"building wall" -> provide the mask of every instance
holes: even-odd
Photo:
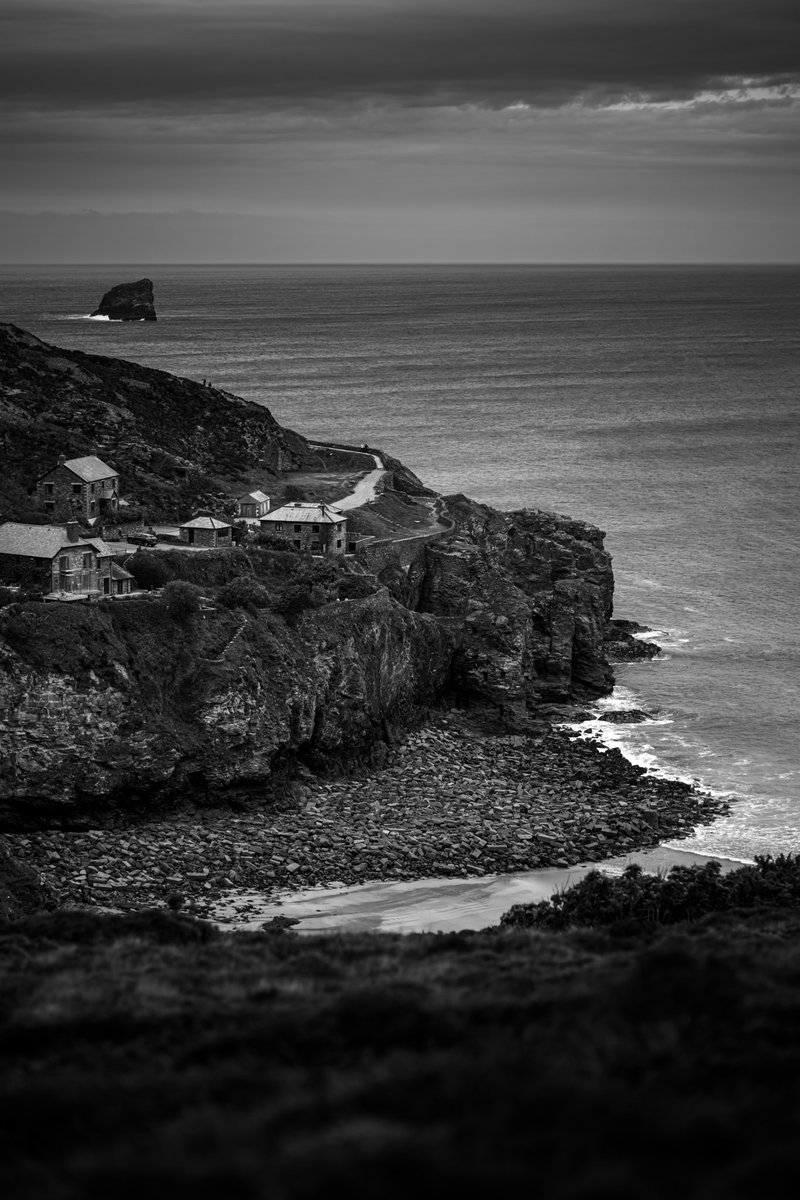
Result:
[[[83,482],[71,471],[63,466],[58,466],[36,484],[37,502],[48,512],[56,514],[60,508],[75,511],[86,518],[117,511],[118,507],[117,495],[119,479],[119,475],[91,484]]]
[[[181,539],[187,544],[212,548],[220,548],[229,547],[232,543],[230,529],[216,530],[212,529],[194,528],[189,529],[181,528]]]
[[[96,553],[92,548],[79,545],[75,547],[64,547],[52,561],[51,568],[51,591],[66,591],[95,592],[99,591],[98,571],[98,561]]]

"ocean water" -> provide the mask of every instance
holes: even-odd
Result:
[[[592,521],[605,529],[616,575],[616,613],[655,628],[665,654],[654,663],[620,666],[615,694],[600,704],[593,730],[643,765],[736,796],[732,813],[680,846],[745,859],[762,852],[800,851],[800,756],[798,600],[800,268],[180,267],[0,268],[0,316],[63,346],[124,357],[220,386],[270,407],[280,421],[311,437],[351,440],[382,446],[443,492],[460,491],[501,507],[536,506]],[[108,286],[147,274],[155,281],[159,323],[123,324],[85,319]],[[654,715],[646,724],[623,727],[602,720],[604,710],[635,705]]]

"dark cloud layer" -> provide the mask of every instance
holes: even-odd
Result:
[[[639,92],[658,99],[684,97],[733,77],[779,82],[800,79],[800,7],[795,0],[290,0],[143,0],[139,3],[66,0],[62,3],[6,0],[0,20],[0,96],[42,106],[92,108],[120,104],[152,109],[270,103],[309,103],[389,96],[410,104],[434,100],[499,104],[514,100],[553,106],[587,94],[598,100]]]

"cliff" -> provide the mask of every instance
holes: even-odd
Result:
[[[469,695],[480,695],[500,709],[507,723],[523,723],[529,711],[542,701],[557,702],[595,697],[609,690],[614,680],[603,655],[603,633],[612,610],[613,580],[610,558],[603,548],[603,533],[596,527],[553,514],[529,510],[502,513],[459,496],[448,498],[448,514],[456,523],[455,535],[428,548],[421,608],[460,624],[461,634],[454,666],[455,685]]]
[[[151,520],[159,513],[171,514],[207,500],[209,493],[230,492],[239,476],[255,467],[275,474],[300,468],[316,459],[303,438],[279,425],[268,409],[216,389],[130,362],[53,347],[14,325],[0,323],[0,457],[4,465],[0,485],[0,512],[5,519],[37,518],[28,492],[35,479],[51,469],[62,452],[69,458],[94,452],[121,471],[123,493],[147,506]]]
[[[305,614],[290,627],[271,612],[247,614],[219,608],[176,621],[156,599],[90,606],[25,605],[3,610],[0,639],[0,736],[5,752],[0,763],[0,819],[7,825],[36,823],[183,798],[205,801],[252,796],[279,799],[292,791],[290,780],[304,764],[327,766],[373,755],[393,732],[415,724],[444,688],[453,637],[433,617],[409,612],[382,589],[360,600],[337,601]]]
[[[107,316],[110,320],[127,321],[157,321],[157,316],[154,303],[153,283],[148,277],[134,282],[116,285],[104,294],[98,306],[91,315],[96,316]]]
[[[274,800],[290,795],[304,768],[336,769],[357,759],[374,760],[388,741],[417,724],[430,707],[447,701],[484,710],[508,729],[524,730],[537,721],[542,702],[585,699],[608,690],[613,680],[601,646],[614,581],[600,530],[550,513],[500,513],[460,497],[451,497],[454,530],[442,541],[404,542],[384,547],[384,566],[378,575],[353,575],[348,563],[307,568],[304,590],[297,556],[275,551],[220,552],[205,559],[177,552],[166,557],[171,572],[196,581],[206,571],[203,610],[177,620],[163,601],[149,598],[88,606],[12,605],[0,613],[0,738],[9,751],[0,765],[0,818],[7,824],[71,820],[92,810],[95,817],[186,798],[208,802],[255,797]],[[226,585],[213,582],[222,566],[226,577],[249,576],[240,607],[226,607]]]

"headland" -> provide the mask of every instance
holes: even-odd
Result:
[[[576,716],[614,684],[609,659],[653,655],[638,626],[613,620],[613,573],[599,528],[539,509],[499,512],[460,495],[438,496],[391,456],[369,447],[315,444],[278,425],[267,410],[195,382],[116,360],[56,349],[9,325],[0,332],[11,469],[3,483],[9,515],[41,521],[29,488],[57,444],[70,454],[90,446],[113,461],[123,499],[106,525],[120,564],[140,590],[83,604],[42,604],[17,590],[0,611],[0,724],[10,752],[0,769],[0,814],[9,844],[60,903],[134,908],[161,903],[175,893],[201,913],[232,889],[275,891],[330,883],[478,875],[573,865],[654,845],[712,819],[725,805],[681,783],[659,780],[603,749],[553,728],[552,722]],[[239,522],[241,537],[227,544],[131,543],[131,524],[164,521],[231,531],[244,488],[277,506],[333,505],[347,523],[347,553],[317,553],[301,539],[280,539],[281,524]]]

